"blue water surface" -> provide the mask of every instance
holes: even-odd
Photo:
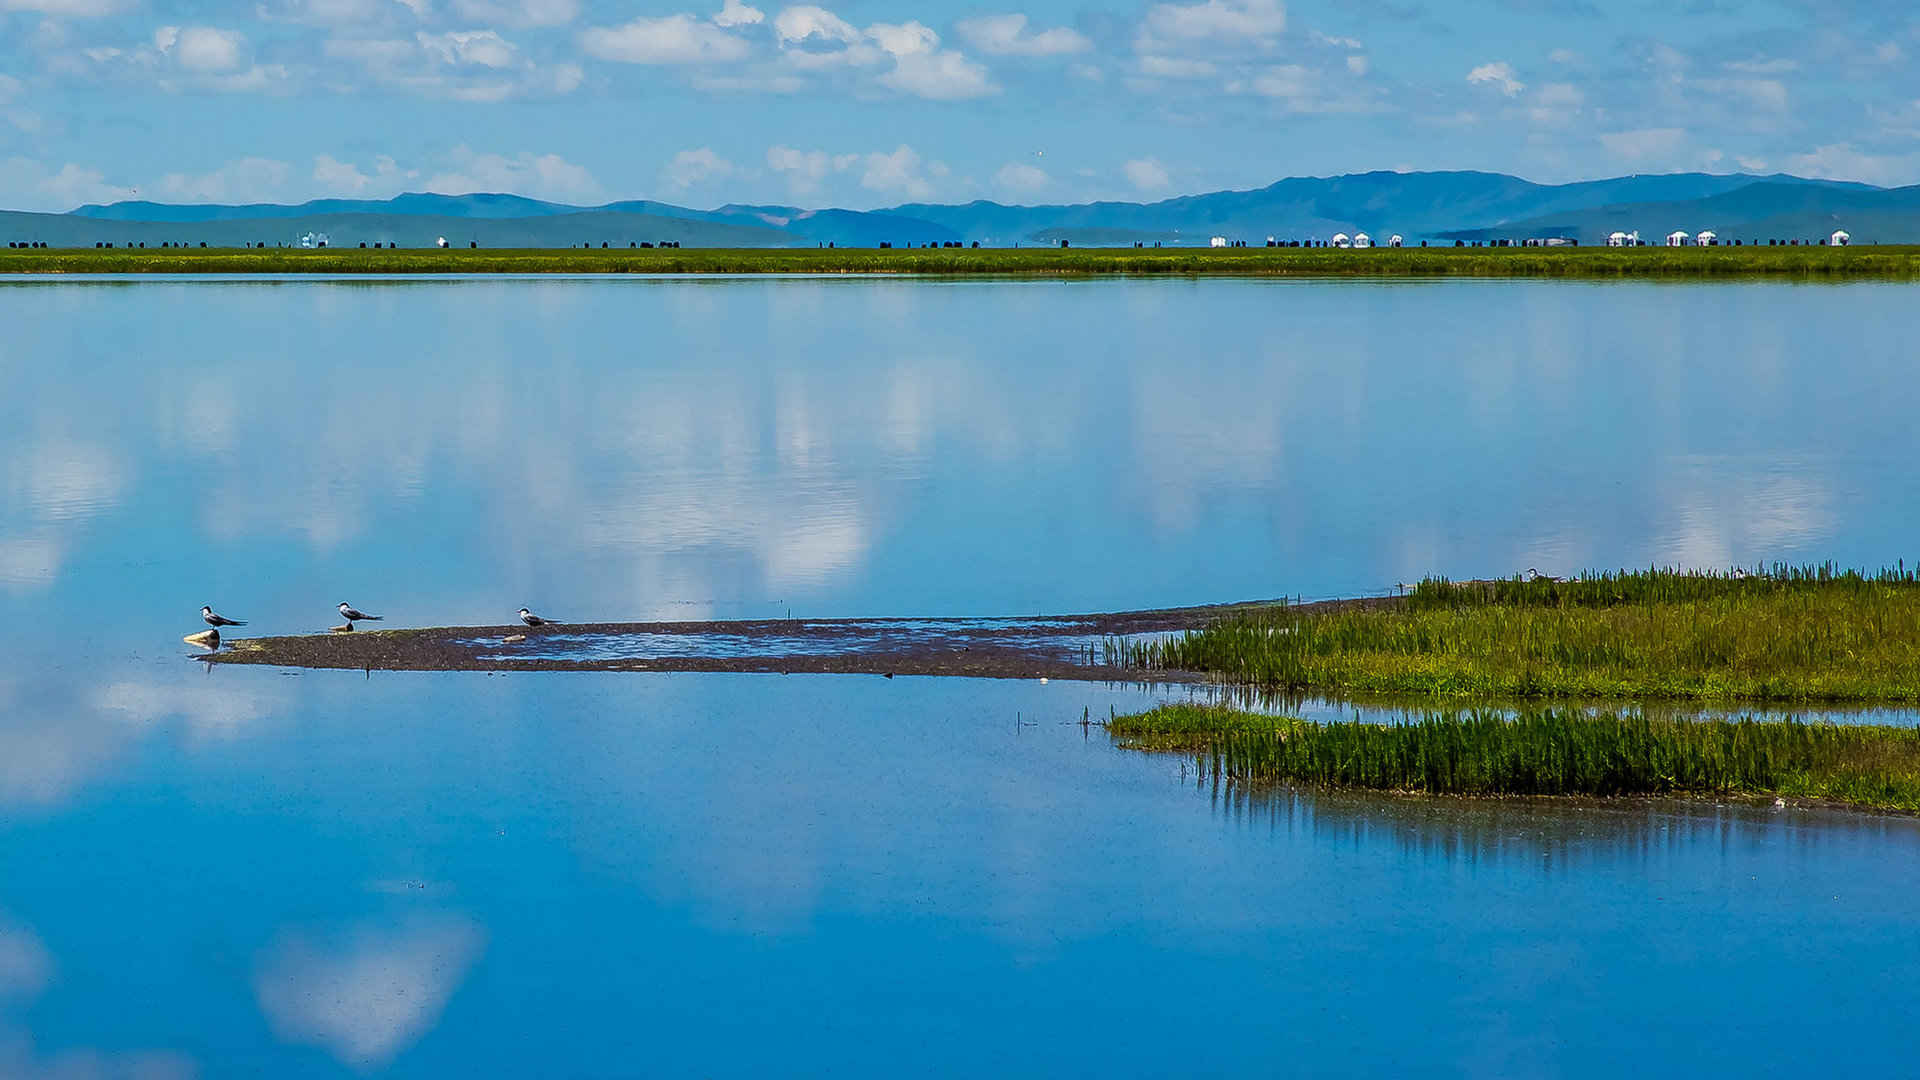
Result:
[[[721,674],[295,672],[192,664],[181,641],[207,602],[264,634],[324,630],[342,599],[400,625],[504,624],[521,605],[568,620],[1035,615],[1387,590],[1422,576],[1820,559],[1875,566],[1908,555],[1917,495],[1912,286],[1483,282],[594,280],[6,282],[0,290],[0,930],[0,1076],[1520,1075],[1906,1071],[1920,924],[1912,905],[1920,826],[1904,817],[1689,803],[1538,804],[1215,790],[1185,760],[1116,750],[1090,720],[1187,691],[1083,683]]]

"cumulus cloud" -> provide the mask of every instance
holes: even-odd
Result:
[[[35,934],[24,927],[12,925],[0,917],[0,1002],[33,998],[46,986],[52,971],[52,958]]]
[[[475,152],[461,146],[453,153],[453,166],[429,177],[422,186],[428,191],[445,194],[462,194],[478,192],[510,192],[558,201],[584,202],[601,200],[604,189],[589,170],[555,154],[522,154],[515,156]]]
[[[1143,193],[1162,192],[1171,186],[1171,180],[1164,166],[1154,158],[1129,160],[1123,167],[1123,172],[1128,182],[1137,190]]]
[[[370,1069],[383,1066],[433,1028],[485,945],[481,927],[466,918],[444,916],[414,919],[396,928],[364,927],[322,942],[298,933],[283,936],[261,961],[253,981],[256,998],[276,1035],[285,1041],[320,1047],[351,1068]]]
[[[804,5],[782,9],[772,23],[785,65],[806,72],[822,72],[834,69],[883,69],[875,79],[880,85],[908,94],[932,100],[965,100],[999,92],[985,68],[959,52],[942,48],[938,33],[916,21],[899,24],[874,23],[862,30],[818,6]]]
[[[62,212],[87,204],[116,202],[134,197],[134,189],[130,186],[109,182],[100,170],[69,162],[55,170],[36,160],[15,156],[0,161],[0,203],[15,209]]]
[[[784,46],[815,40],[851,45],[860,42],[863,36],[857,28],[826,9],[811,5],[799,5],[783,9],[773,21],[778,42]]]
[[[785,146],[770,147],[766,159],[769,170],[784,178],[795,195],[807,195],[819,190],[824,180],[835,174],[858,174],[859,185],[864,189],[889,196],[920,200],[931,198],[935,191],[935,180],[945,177],[949,170],[942,162],[925,162],[915,150],[904,144],[889,152],[873,152],[862,154],[831,154],[819,150],[805,151]]]
[[[1141,51],[1166,51],[1170,45],[1201,43],[1233,45],[1266,43],[1283,32],[1286,26],[1286,10],[1278,0],[1205,0],[1201,3],[1188,5],[1162,3],[1150,9],[1139,31],[1135,46]]]
[[[1517,79],[1511,65],[1505,62],[1494,62],[1481,65],[1472,69],[1465,78],[1468,83],[1476,85],[1490,85],[1509,97],[1515,97],[1524,91],[1526,85]]]
[[[750,50],[748,43],[720,26],[682,13],[663,17],[639,17],[621,26],[589,28],[581,37],[582,47],[591,55],[603,60],[646,65],[681,65],[725,63],[745,59]]]
[[[724,28],[761,24],[766,16],[760,9],[741,3],[740,0],[725,0],[722,10],[711,19],[717,25]]]
[[[1007,191],[1019,195],[1030,195],[1044,190],[1051,182],[1050,176],[1043,170],[1030,164],[1015,162],[1004,165],[994,174],[994,184]]]
[[[311,178],[320,193],[326,195],[378,198],[399,194],[407,184],[419,176],[418,170],[403,170],[394,158],[384,155],[375,157],[369,173],[352,163],[339,160],[328,154],[315,156]]]
[[[735,173],[735,166],[710,148],[703,147],[677,152],[664,171],[664,177],[667,183],[676,190],[683,191],[711,180],[727,177]]]
[[[1881,155],[1863,151],[1850,143],[1835,143],[1820,146],[1811,151],[1787,156],[1785,167],[1787,172],[1816,178],[1859,181],[1889,187],[1910,185],[1920,181],[1920,155],[1912,154]]]
[[[1085,52],[1092,48],[1092,42],[1077,31],[1062,26],[1041,31],[1030,31],[1028,15],[1012,13],[963,20],[956,24],[956,29],[969,44],[990,55],[1041,57]]]
[[[471,30],[467,31],[452,31],[438,34],[416,33],[416,40],[427,56],[437,62],[450,65],[476,65],[489,68],[500,69],[512,66],[516,59],[516,48],[493,30]]]
[[[1217,74],[1218,68],[1213,62],[1205,60],[1150,54],[1140,56],[1137,62],[1140,73],[1151,78],[1185,79],[1209,78]]]
[[[153,37],[155,47],[161,54],[173,57],[180,66],[188,71],[208,73],[230,71],[240,65],[244,38],[237,32],[208,27],[189,27],[163,26],[156,30]]]

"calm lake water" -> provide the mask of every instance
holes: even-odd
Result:
[[[342,599],[398,625],[501,624],[521,605],[567,620],[1026,615],[1386,590],[1421,576],[1813,560],[1875,565],[1914,555],[1920,315],[1910,285],[549,279],[465,281],[7,281],[0,294],[0,1076],[1328,1074],[1612,1076],[1657,1062],[1661,1072],[1905,1071],[1920,945],[1920,823],[1904,818],[1684,804],[1534,805],[1212,791],[1176,759],[1123,753],[1076,721],[1158,698],[1133,686],[862,677],[209,671],[183,658],[205,602],[267,634],[324,629]]]

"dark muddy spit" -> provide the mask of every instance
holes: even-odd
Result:
[[[448,627],[236,639],[200,659],[210,662],[316,668],[440,671],[477,670],[821,673],[1140,681],[1147,672],[1106,662],[1101,643],[1111,638],[1134,638],[1196,629],[1222,616],[1282,603],[1257,602],[1102,614],[1013,618],[780,620],[566,624],[543,627]],[[1394,605],[1396,598],[1366,598],[1293,605],[1299,611],[1329,611],[1344,607]],[[1150,682],[1207,682],[1198,674],[1154,670]]]

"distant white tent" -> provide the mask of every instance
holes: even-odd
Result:
[[[1851,237],[1849,233],[1843,230],[1837,230],[1832,235],[1829,243],[1833,246],[1846,246],[1850,244]]]
[[[1677,230],[1667,235],[1666,245],[1670,247],[1677,247],[1686,246],[1689,242],[1691,238],[1688,233],[1683,230]]]
[[[448,240],[443,236],[437,237],[437,247],[442,248],[447,248],[449,244]]]
[[[1345,233],[1336,233],[1331,241],[1331,246],[1338,248],[1350,248],[1352,245],[1352,239]]]
[[[1214,236],[1210,238],[1209,245],[1212,248],[1223,248],[1228,246],[1227,238],[1223,236]]]
[[[1355,235],[1353,239],[1353,246],[1356,248],[1371,248],[1374,244],[1369,234],[1362,232]]]
[[[1399,248],[1403,246],[1404,240],[1403,236],[1399,234],[1392,234],[1388,241],[1388,246],[1394,248]]]
[[[1629,235],[1621,231],[1615,231],[1608,236],[1608,246],[1613,247],[1621,247],[1628,246]]]
[[[1717,244],[1717,234],[1710,230],[1700,232],[1696,237],[1695,241],[1698,246],[1713,246]]]

